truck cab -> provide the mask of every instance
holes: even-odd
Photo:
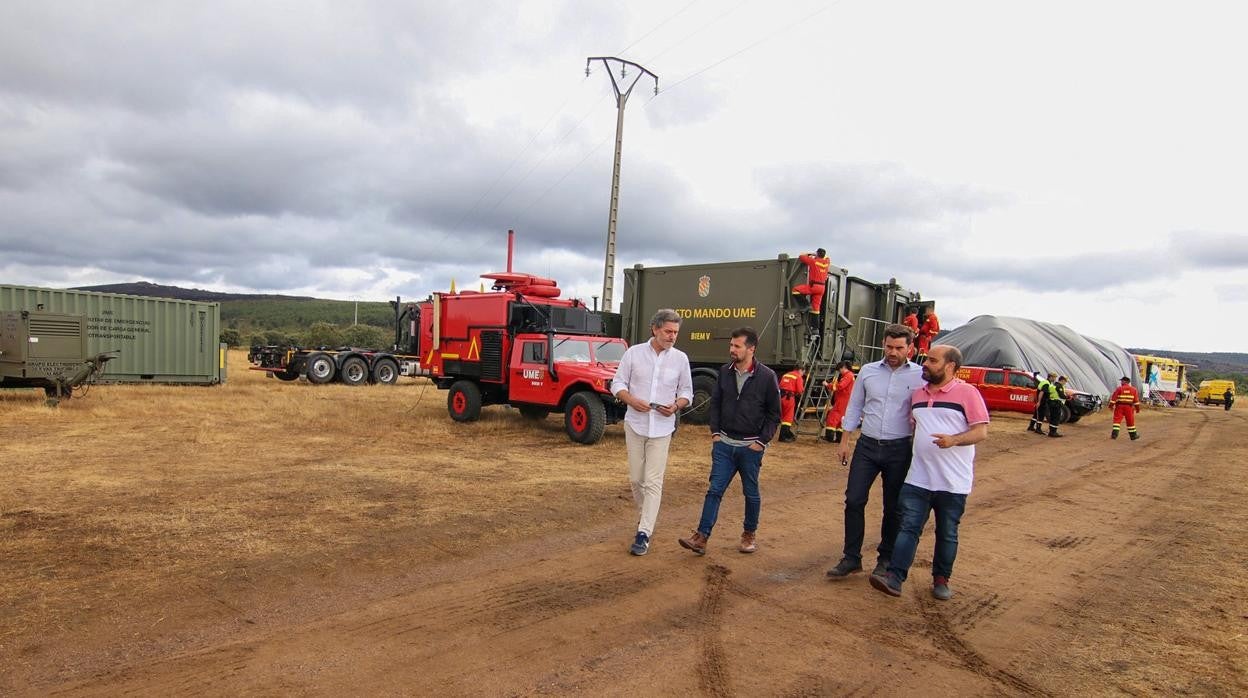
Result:
[[[627,345],[622,339],[616,338],[556,334],[550,335],[525,334],[516,336],[510,359],[507,402],[520,410],[525,417],[536,420],[545,418],[552,411],[565,413],[565,429],[572,440],[582,443],[596,443],[608,421],[616,421],[623,414],[610,391],[610,384]]]

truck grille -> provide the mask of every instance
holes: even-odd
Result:
[[[503,376],[503,366],[502,333],[498,331],[482,331],[481,336],[481,380],[501,380]]]

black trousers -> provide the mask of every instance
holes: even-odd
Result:
[[[1038,402],[1033,412],[1033,420],[1038,423],[1044,422],[1048,417],[1049,412],[1048,407],[1048,402],[1047,398]]]
[[[871,488],[877,476],[883,480],[883,511],[880,542],[877,549],[879,559],[886,561],[890,559],[900,523],[898,504],[899,494],[909,469],[912,452],[912,438],[879,441],[863,435],[858,439],[850,466],[846,490],[844,521],[845,533],[843,556],[861,562],[865,527],[865,509]]]

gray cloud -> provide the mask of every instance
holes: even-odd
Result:
[[[522,256],[571,288],[600,285],[611,168],[610,123],[578,128],[577,116],[562,115],[537,147],[515,160],[529,134],[507,125],[480,128],[445,85],[539,53],[557,36],[572,47],[601,45],[622,9],[575,2],[553,9],[542,31],[518,31],[513,3],[352,3],[149,5],[127,14],[105,4],[9,2],[0,7],[0,263],[8,279],[43,285],[87,284],[82,275],[272,290],[314,288],[341,295],[384,286],[388,268],[402,273],[397,292],[413,296],[448,282],[471,283],[482,270],[502,267],[504,230],[516,227]],[[1248,267],[1248,236],[1206,233],[1175,235],[1176,267],[1166,253],[1068,256],[1061,261],[992,255],[934,256],[912,241],[955,231],[965,216],[1010,204],[1000,193],[932,182],[891,163],[821,163],[759,170],[756,177],[771,206],[744,212],[714,208],[697,200],[687,182],[661,156],[625,151],[616,266],[772,257],[825,245],[836,262],[867,278],[909,277],[991,286],[1092,289],[1126,283],[1136,274],[1175,274],[1180,267]],[[706,120],[722,107],[724,96],[693,80],[652,101],[631,103],[629,116],[661,129]],[[570,80],[578,79],[584,52],[568,58]]]

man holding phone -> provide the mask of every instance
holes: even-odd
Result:
[[[647,553],[658,513],[671,438],[676,427],[677,413],[691,403],[693,395],[690,365],[687,354],[674,348],[682,318],[672,309],[659,309],[651,320],[652,338],[647,342],[632,346],[624,353],[611,384],[611,392],[627,406],[624,424],[630,483],[638,514],[637,530],[630,552],[639,556]]]

